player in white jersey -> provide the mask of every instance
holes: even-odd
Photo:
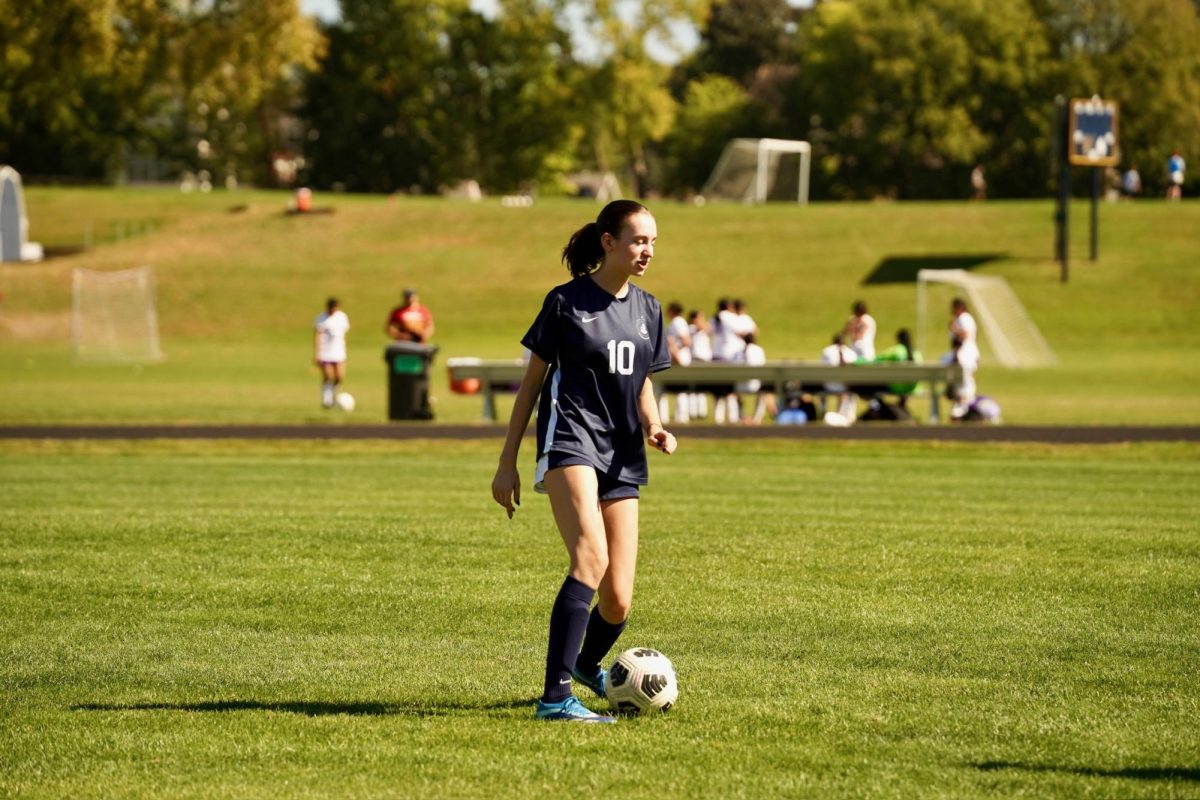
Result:
[[[350,328],[349,320],[336,298],[328,298],[326,305],[326,311],[316,317],[314,335],[314,362],[321,371],[322,381],[322,406],[327,409],[332,408],[338,387],[344,381],[347,356],[346,335]]]
[[[852,316],[847,322],[843,330],[843,334],[850,345],[861,358],[869,361],[875,359],[875,340],[877,325],[873,317],[869,314],[867,304],[862,301],[856,301],[852,308]]]
[[[957,396],[952,407],[951,413],[953,418],[961,417],[975,400],[976,392],[975,374],[980,360],[976,322],[967,309],[967,303],[961,298],[954,298],[951,305],[951,320],[949,327],[952,346],[952,351],[946,356],[957,361],[962,368],[963,378],[962,384],[957,389]]]
[[[740,359],[745,348],[745,341],[739,333],[737,315],[733,309],[733,303],[728,298],[721,298],[717,305],[717,310],[712,323],[712,348],[714,361],[736,361]]]
[[[693,361],[709,362],[713,361],[713,352],[711,340],[711,331],[709,323],[704,314],[698,310],[692,310],[688,315],[689,331],[691,338],[691,353]]]
[[[843,335],[839,333],[833,336],[831,344],[823,349],[821,353],[821,359],[822,363],[834,366],[844,366],[856,363],[859,357],[856,351],[844,343]],[[850,392],[844,384],[838,383],[826,383],[824,387],[827,393],[836,393],[838,402],[837,418],[848,423],[853,422],[857,415],[857,402],[854,394]]]
[[[734,329],[745,342],[747,337],[752,335],[757,337],[759,332],[756,323],[746,309],[746,305],[745,301],[740,299],[734,299],[732,307],[735,315],[734,324]]]
[[[631,605],[637,554],[639,486],[648,483],[645,445],[671,455],[677,440],[662,425],[649,374],[671,366],[659,302],[629,279],[644,275],[654,252],[657,231],[655,219],[645,207],[631,200],[609,202],[596,220],[574,233],[562,254],[574,279],[551,290],[522,342],[532,354],[514,404],[502,453],[492,484],[492,497],[511,517],[521,498],[517,457],[535,402],[539,400],[536,484],[543,484],[571,564],[551,610],[544,688],[536,713],[538,719],[586,722],[613,722],[614,718],[589,711],[571,692],[573,679],[602,697],[606,695],[606,673],[600,664],[623,630]]]
[[[693,362],[710,363],[713,359],[713,353],[711,341],[711,329],[708,321],[703,312],[696,310],[691,310],[688,315],[688,325],[691,338],[691,354]],[[697,391],[689,394],[689,419],[702,419],[708,416],[707,393],[703,391]]]
[[[683,306],[679,303],[672,300],[667,309],[668,320],[666,333],[668,348],[673,365],[688,367],[692,361],[692,340],[690,327],[683,315]],[[690,396],[682,392],[676,395],[676,423],[683,424],[690,421]],[[669,418],[669,404],[665,391],[660,399],[660,416],[664,419]]]

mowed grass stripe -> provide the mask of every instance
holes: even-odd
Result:
[[[549,605],[566,563],[544,499],[529,492],[511,523],[489,499],[494,443],[0,442],[0,479],[7,504],[0,540],[0,793],[28,796],[524,796],[564,791],[683,796],[1186,796],[1197,787],[1198,636],[1197,447],[1190,445],[1074,447],[772,442],[686,442],[677,457],[655,459],[642,507],[643,537],[634,617],[621,645],[651,644],[674,658],[683,687],[679,707],[664,719],[624,720],[611,731],[533,722]]]

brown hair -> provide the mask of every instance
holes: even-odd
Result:
[[[574,278],[589,274],[599,268],[603,261],[605,253],[602,244],[602,235],[606,233],[614,237],[618,237],[627,218],[639,213],[649,213],[648,209],[640,203],[630,200],[617,200],[609,203],[602,209],[595,222],[589,222],[573,234],[562,252],[562,259]]]

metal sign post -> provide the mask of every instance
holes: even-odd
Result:
[[[1056,195],[1055,226],[1056,235],[1055,244],[1055,258],[1060,264],[1060,279],[1062,283],[1067,283],[1069,274],[1068,255],[1068,245],[1070,185],[1068,120],[1066,99],[1060,94],[1055,100],[1056,109],[1054,134],[1052,138],[1054,151],[1054,162],[1057,168],[1058,188]]]
[[[1104,101],[1097,95],[1089,99],[1077,98],[1070,101],[1067,129],[1067,160],[1070,165],[1088,167],[1092,170],[1091,201],[1090,257],[1094,262],[1098,257],[1098,204],[1101,187],[1102,169],[1116,166],[1119,161],[1118,132],[1118,105],[1113,101]],[[1066,281],[1065,254],[1062,281]]]

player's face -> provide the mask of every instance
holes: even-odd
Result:
[[[622,227],[619,238],[605,235],[606,262],[632,276],[640,276],[644,274],[653,255],[657,234],[655,219],[649,213],[640,212],[627,218]]]

